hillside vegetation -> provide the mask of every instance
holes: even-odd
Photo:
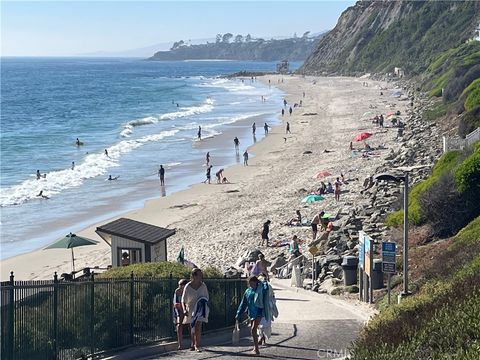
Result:
[[[259,61],[278,61],[282,60],[297,61],[304,61],[312,51],[321,35],[310,37],[308,31],[301,37],[294,37],[286,39],[275,39],[267,40],[259,38],[253,38],[249,35],[246,36],[238,35],[234,37],[229,33],[222,35],[218,33],[216,43],[210,43],[194,45],[188,45],[183,41],[176,42],[170,51],[160,51],[155,53],[149,60],[201,60],[205,59],[228,60]]]
[[[473,37],[480,15],[480,2],[474,1],[361,1],[344,11],[334,29],[321,39],[316,48],[299,70],[300,73],[311,74],[326,72],[346,74],[370,72],[392,72],[394,67],[403,67],[408,75],[420,74],[425,71],[433,60],[446,51],[456,47]]]

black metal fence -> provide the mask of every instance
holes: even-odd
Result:
[[[74,359],[91,357],[102,352],[132,345],[141,344],[174,337],[173,308],[173,293],[176,287],[177,279],[140,279],[132,277],[128,279],[95,279],[92,275],[89,279],[72,282],[58,281],[55,275],[54,281],[14,281],[13,274],[8,282],[1,283],[1,359]],[[209,291],[210,318],[204,329],[208,331],[233,325],[235,313],[246,286],[245,280],[237,279],[204,279]]]

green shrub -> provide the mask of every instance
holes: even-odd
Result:
[[[464,137],[468,134],[473,131],[480,126],[480,106],[477,106],[470,110],[466,112],[461,116],[458,128],[458,132],[459,136]]]
[[[408,208],[409,212],[408,217],[410,222],[414,225],[419,225],[423,223],[424,219],[421,212],[420,200],[420,196],[436,182],[440,179],[440,177],[453,169],[457,164],[458,157],[461,152],[455,151],[449,151],[442,156],[437,162],[434,167],[431,175],[425,180],[413,186],[409,193],[409,206]],[[403,210],[396,211],[388,215],[386,219],[386,225],[396,227],[403,224]]]
[[[455,171],[455,177],[458,190],[462,193],[468,193],[475,198],[473,200],[480,198],[480,143],[475,146],[474,152],[466,159],[462,163]]]
[[[352,352],[352,359],[402,359],[438,358],[447,354],[446,358],[455,358],[456,354],[468,353],[474,351],[476,345],[480,340],[480,257],[477,253],[476,259],[466,265],[449,278],[431,281],[424,286],[419,293],[404,300],[400,305],[387,308],[369,322],[353,345]],[[476,222],[472,227],[479,227]]]
[[[176,262],[152,262],[150,263],[142,263],[129,265],[129,266],[113,268],[96,276],[99,278],[130,278],[132,271],[136,278],[168,278],[171,274],[174,279],[179,279],[184,278],[189,279],[191,270],[190,268]],[[213,267],[207,267],[202,270],[205,278],[218,278],[223,277],[223,274],[217,269]]]
[[[475,80],[463,91],[462,96],[465,96],[465,100],[464,105],[465,109],[468,111],[472,110],[475,107],[480,106],[480,78]]]

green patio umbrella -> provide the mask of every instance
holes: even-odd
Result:
[[[83,246],[90,245],[94,245],[98,244],[98,241],[78,236],[70,232],[69,234],[50,245],[43,250],[50,249],[60,248],[67,249],[71,248],[72,256],[72,264],[73,272],[75,272],[75,266],[74,261],[75,261],[73,248]]]
[[[319,195],[307,195],[302,201],[302,202],[311,203],[322,200],[325,198]]]

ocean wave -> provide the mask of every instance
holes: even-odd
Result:
[[[209,97],[205,100],[203,104],[199,106],[185,107],[179,108],[179,111],[168,113],[162,114],[156,117],[152,116],[147,117],[130,121],[124,125],[123,129],[120,133],[120,137],[130,137],[133,132],[135,127],[155,124],[159,122],[157,121],[171,120],[191,116],[209,112],[214,109],[214,100]]]
[[[37,195],[41,190],[45,196],[52,196],[58,194],[64,190],[79,186],[86,180],[107,174],[109,169],[120,166],[119,161],[122,155],[131,151],[149,142],[159,141],[165,138],[174,136],[179,130],[173,129],[146,136],[133,140],[123,140],[118,143],[107,148],[109,156],[107,157],[103,152],[99,153],[88,154],[84,159],[82,163],[75,166],[74,170],[68,169],[53,171],[46,174],[46,178],[36,179],[28,179],[17,185],[0,189],[0,207],[18,205],[33,199],[38,199]]]

